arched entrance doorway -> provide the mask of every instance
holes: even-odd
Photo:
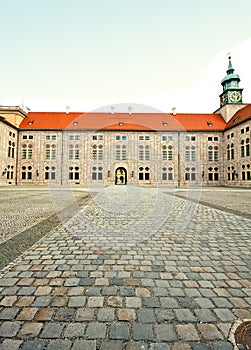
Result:
[[[115,185],[126,185],[127,183],[127,170],[125,168],[121,167],[120,167],[116,169],[115,174]]]

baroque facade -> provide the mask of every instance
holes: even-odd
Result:
[[[112,108],[110,112],[89,113],[55,112],[27,112],[18,107],[0,107],[0,162],[1,166],[0,185],[48,184],[53,185],[86,185],[90,186],[120,184],[183,186],[190,185],[215,186],[240,186],[251,187],[250,134],[251,104],[242,103],[242,90],[239,86],[240,78],[234,72],[230,57],[227,74],[222,81],[223,92],[220,96],[220,108],[212,114],[204,114],[178,113],[173,109],[172,113],[133,113],[131,109],[126,113],[115,112]]]

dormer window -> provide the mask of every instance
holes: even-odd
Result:
[[[166,126],[164,127],[168,126],[168,123],[166,121],[163,121],[163,126]]]
[[[78,124],[77,120],[76,122],[75,120],[73,123],[74,126],[77,126]]]
[[[30,121],[29,120],[28,125],[32,125],[34,122],[35,121]]]
[[[119,126],[123,126],[125,124],[123,122],[119,122]]]
[[[207,122],[207,125],[210,127],[214,126],[213,125],[213,123],[211,122]]]
[[[237,122],[238,121],[240,117],[238,115],[235,119],[234,117],[234,122]]]

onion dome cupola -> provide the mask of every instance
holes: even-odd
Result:
[[[234,74],[234,71],[231,60],[231,56],[229,56],[229,61],[228,65],[227,74],[221,82],[221,84],[223,87],[223,92],[220,96],[220,101],[221,107],[227,104],[238,104],[242,103],[242,94],[243,88],[239,87],[240,78],[238,74]]]

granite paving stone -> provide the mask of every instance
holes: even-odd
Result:
[[[87,338],[92,339],[101,339],[106,337],[106,324],[98,322],[91,322],[93,323],[89,323],[89,324],[87,327],[86,334]]]
[[[178,340],[177,334],[173,326],[171,325],[161,324],[159,325],[155,325],[154,327],[156,335],[157,340],[160,341],[172,342]]]
[[[9,339],[5,339],[0,345],[0,349],[3,350],[16,350],[20,349],[20,347],[23,342],[22,340],[15,340]],[[35,347],[28,349],[25,350],[33,350],[34,348]],[[42,347],[41,350],[43,349]]]
[[[129,328],[127,323],[123,322],[121,323],[115,323],[111,324],[110,328],[110,332],[109,337],[111,339],[118,339],[129,340]]]

